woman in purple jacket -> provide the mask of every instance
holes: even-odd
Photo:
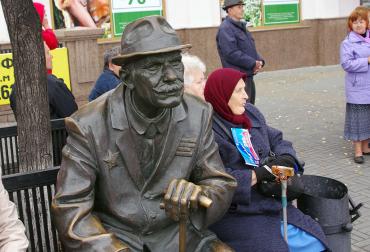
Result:
[[[369,31],[367,28],[369,24],[368,13],[365,8],[356,8],[351,14],[348,20],[349,33],[341,45],[340,52],[340,56],[341,64],[346,73],[345,75],[346,107],[346,115],[345,120],[344,135],[347,140],[352,140],[354,145],[354,161],[357,163],[363,163],[364,159],[363,155],[370,155],[369,143],[370,135],[370,66],[370,44]]]
[[[270,167],[274,165],[282,165],[292,167],[297,165],[296,155],[291,143],[282,139],[282,132],[267,125],[263,115],[256,107],[247,102],[248,96],[245,91],[245,74],[229,68],[215,70],[208,78],[204,91],[205,99],[212,104],[214,110],[213,127],[215,139],[218,144],[221,158],[228,173],[235,177],[238,183],[230,208],[223,218],[218,222],[210,227],[221,240],[238,252],[246,252],[250,251],[259,252],[316,252],[325,251],[327,246],[325,236],[318,223],[290,204],[288,204],[288,245],[284,240],[281,233],[281,216],[282,206],[280,201],[268,196],[262,195],[258,189],[259,184],[263,181],[272,181],[276,178],[262,165],[258,166],[247,165],[236,145],[231,132],[231,128],[241,128],[248,129],[251,137],[251,142],[262,163]],[[273,156],[277,157],[265,162],[261,161]]]

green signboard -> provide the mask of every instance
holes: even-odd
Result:
[[[264,12],[264,23],[265,25],[286,24],[300,23],[299,3],[283,3],[281,4],[265,4],[263,14]]]
[[[127,24],[133,21],[146,16],[155,15],[162,15],[162,12],[158,10],[159,11],[147,11],[135,12],[117,13],[113,13],[114,29],[114,35],[116,36],[120,36],[123,32],[123,31]]]
[[[127,24],[133,21],[146,16],[155,15],[162,15],[162,0],[112,0],[112,10],[113,24],[114,36],[120,36]]]

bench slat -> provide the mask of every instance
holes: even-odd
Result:
[[[3,176],[3,182],[4,186],[9,192],[42,186],[55,184],[59,168],[60,167],[55,167],[49,169],[24,173],[16,174],[12,174]]]

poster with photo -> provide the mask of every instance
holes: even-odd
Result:
[[[55,29],[68,28],[79,26],[85,27],[100,28],[105,28],[105,37],[109,38],[111,33],[111,22],[110,17],[111,15],[110,0],[51,0],[52,7],[53,11],[53,17],[54,25]]]
[[[244,0],[245,4],[244,19],[248,22],[249,26],[257,27],[262,25],[262,15],[261,10],[262,4],[262,0]]]
[[[243,0],[245,4],[244,11],[244,18],[247,23],[247,26],[257,27],[262,26],[276,25],[287,24],[294,24],[300,22],[300,0]],[[221,15],[222,19],[226,17],[227,13],[222,9],[224,2],[223,0],[220,0],[220,5]],[[370,1],[370,0],[363,0],[366,1]]]
[[[370,7],[370,0],[361,0],[361,5],[368,7]]]
[[[145,16],[152,15],[163,15],[163,0],[50,0],[52,5],[54,19],[53,19],[55,29],[68,28],[79,26],[96,28],[96,27],[105,29],[105,38],[110,38],[119,37],[122,33],[124,28],[128,23]]]

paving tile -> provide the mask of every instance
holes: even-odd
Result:
[[[270,125],[283,131],[284,138],[292,141],[299,158],[306,162],[305,173],[310,174],[329,177],[343,182],[349,188],[349,194],[357,204],[361,202],[365,205],[360,209],[362,216],[354,223],[354,228],[352,232],[352,251],[359,252],[370,252],[370,157],[366,156],[364,164],[358,165],[353,162],[353,151],[351,142],[343,139],[343,132],[345,109],[344,80],[344,71],[338,66],[332,66],[322,67],[314,67],[268,72],[258,74],[255,79],[257,91],[256,106],[262,111]]]

